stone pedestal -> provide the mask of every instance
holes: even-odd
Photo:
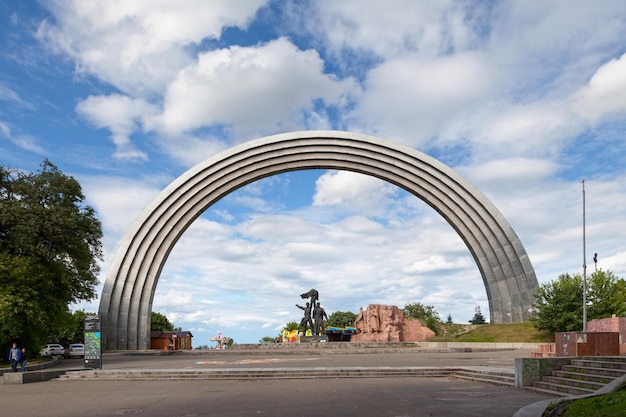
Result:
[[[300,336],[300,343],[314,343],[327,342],[327,340],[328,340],[326,336]]]

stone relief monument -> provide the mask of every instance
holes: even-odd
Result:
[[[353,342],[392,342],[423,341],[435,336],[434,332],[426,326],[419,320],[405,318],[401,309],[396,306],[383,305],[379,304],[369,304],[366,310],[361,307],[354,324],[357,333],[352,335],[350,341]]]

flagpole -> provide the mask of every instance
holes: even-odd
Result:
[[[587,290],[586,267],[586,242],[585,219],[585,182],[583,179],[582,183],[583,213],[582,211],[583,217],[583,332],[587,332]]]

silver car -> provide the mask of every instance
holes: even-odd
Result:
[[[69,345],[68,349],[65,350],[65,357],[68,358],[80,358],[84,357],[84,344],[80,343],[74,343]]]
[[[40,352],[41,356],[63,356],[65,353],[65,349],[62,345],[58,344],[47,344]]]

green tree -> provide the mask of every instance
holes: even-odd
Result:
[[[431,329],[435,334],[439,334],[440,332],[438,325],[441,321],[438,313],[432,305],[424,305],[420,303],[407,303],[402,310],[405,317],[412,319],[418,319],[424,321],[427,327]]]
[[[481,311],[480,306],[476,306],[475,309],[475,314],[471,320],[468,322],[471,324],[478,324],[478,325],[482,324],[486,324],[486,320]]]
[[[616,276],[610,271],[599,270],[592,273],[588,281],[588,291],[587,295],[588,305],[588,316],[590,320],[611,317],[614,313],[617,317],[626,315],[626,281]]]
[[[58,319],[62,321],[62,326],[50,331],[46,339],[47,342],[59,343],[65,346],[69,345],[71,343],[84,343],[84,323],[85,317],[97,314],[83,311],[85,310],[78,310],[73,313],[68,313]]]
[[[96,295],[95,287],[98,281],[99,263],[102,259],[101,242],[102,234],[100,222],[96,218],[94,209],[85,204],[81,188],[77,180],[63,174],[49,160],[44,160],[37,173],[25,173],[16,169],[0,166],[0,346],[15,340],[35,353],[51,332],[61,331],[71,315],[68,309],[68,304],[94,299]]]
[[[300,324],[294,321],[290,321],[283,327],[283,331],[286,330],[289,332],[293,330],[301,330]]]
[[[553,333],[569,331],[580,331],[583,326],[583,280],[580,274],[573,275],[563,274],[555,281],[540,285],[535,295],[534,314],[531,320],[538,330],[547,330]],[[590,320],[610,317],[614,314],[618,316],[626,315],[626,281],[616,276],[610,271],[597,270],[587,280],[587,319]]]
[[[354,326],[355,321],[357,316],[355,313],[348,311],[344,312],[340,311],[335,311],[330,315],[325,323],[325,327],[331,326],[336,327],[343,327]]]
[[[447,317],[446,323],[448,324],[452,324],[453,322],[453,320],[451,314],[449,313]]]
[[[151,331],[181,331],[183,328],[176,327],[170,322],[166,316],[160,313],[152,311],[151,316],[151,328],[150,326]]]
[[[270,344],[274,343],[275,339],[274,337],[266,336],[263,337],[263,338],[259,340],[259,343],[262,344]]]
[[[583,305],[582,307],[583,287],[582,277],[578,274],[573,276],[566,274],[561,274],[556,281],[549,282],[539,285],[535,294],[535,303],[533,304],[534,314],[531,321],[538,330],[546,330],[552,333],[571,331],[577,331],[582,329]]]

